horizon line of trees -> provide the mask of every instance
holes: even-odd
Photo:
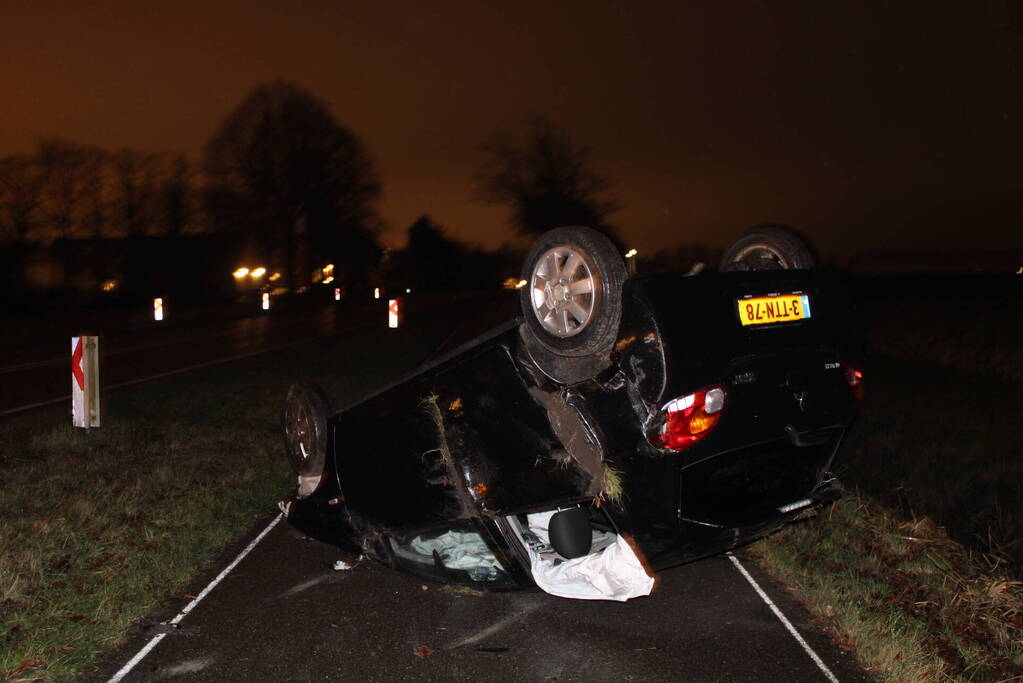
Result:
[[[212,134],[198,163],[172,152],[148,152],[127,148],[112,151],[59,138],[42,139],[31,152],[0,157],[0,253],[6,254],[7,270],[15,269],[24,253],[49,247],[55,242],[161,237],[224,233],[237,235],[246,257],[280,269],[287,287],[306,285],[312,272],[327,262],[335,264],[336,280],[364,283],[381,261],[382,250],[376,238],[382,224],[375,207],[382,185],[359,138],[334,118],[327,103],[292,82],[276,81],[254,87]],[[521,136],[498,130],[481,145],[482,163],[473,180],[471,200],[510,207],[512,225],[520,236],[533,236],[561,224],[589,225],[615,234],[607,219],[619,206],[608,196],[609,180],[592,170],[591,150],[572,141],[565,130],[539,116],[529,120]],[[425,214],[409,228],[409,253],[402,257],[405,276],[439,287],[466,281],[453,275],[472,263],[487,261],[483,250],[453,241]],[[17,273],[8,272],[8,285],[24,285]]]

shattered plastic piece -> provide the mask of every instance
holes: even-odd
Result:
[[[352,562],[349,562],[345,560],[338,560],[334,563],[332,567],[334,571],[344,571],[353,569],[361,558],[361,557]]]
[[[631,546],[623,536],[614,535],[614,541],[599,550],[578,558],[562,561],[555,555],[530,552],[531,570],[535,582],[542,590],[553,595],[566,598],[622,601],[651,594],[656,579],[649,574]],[[528,515],[529,529],[543,541],[547,542],[547,523],[556,510]]]
[[[490,581],[495,581],[499,577],[500,573],[495,566],[478,566],[470,569],[468,573],[470,579],[477,582]]]

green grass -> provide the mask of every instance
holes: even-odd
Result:
[[[275,511],[274,505],[293,485],[280,431],[280,406],[289,383],[302,380],[317,381],[339,407],[422,360],[443,338],[445,331],[435,322],[418,329],[374,330],[351,337],[337,336],[107,395],[101,429],[73,429],[65,406],[5,420],[0,445],[0,508],[5,514],[0,540],[0,676],[13,680],[65,680],[88,669],[100,654],[121,640],[130,626],[156,608],[185,601],[184,589],[227,546]]]

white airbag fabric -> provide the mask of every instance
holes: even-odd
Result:
[[[556,556],[552,553],[545,556],[530,550],[531,569],[534,580],[541,589],[555,596],[578,599],[625,601],[632,598],[649,595],[656,581],[646,570],[633,549],[623,537],[617,535],[614,542],[597,552],[555,564]],[[549,543],[547,528],[549,520],[555,511],[528,515],[529,529],[545,543]]]
[[[429,540],[417,536],[410,544],[414,551],[429,558],[435,550],[446,568],[467,570],[477,567],[495,567],[500,568],[500,564],[478,532],[468,532],[449,531]]]

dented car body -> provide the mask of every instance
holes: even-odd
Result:
[[[322,419],[325,439],[323,462],[301,476],[299,495],[287,507],[289,521],[308,535],[426,578],[506,589],[538,585],[549,590],[540,574],[546,557],[548,569],[593,557],[619,538],[627,541],[646,574],[731,549],[765,535],[841,495],[841,485],[830,473],[833,458],[854,416],[862,379],[858,369],[860,340],[843,287],[833,274],[807,269],[748,269],[680,277],[631,278],[612,293],[620,305],[609,345],[574,357],[544,345],[528,324],[528,310],[386,388]],[[551,592],[579,597],[621,597]],[[543,529],[533,524],[545,512]]]

